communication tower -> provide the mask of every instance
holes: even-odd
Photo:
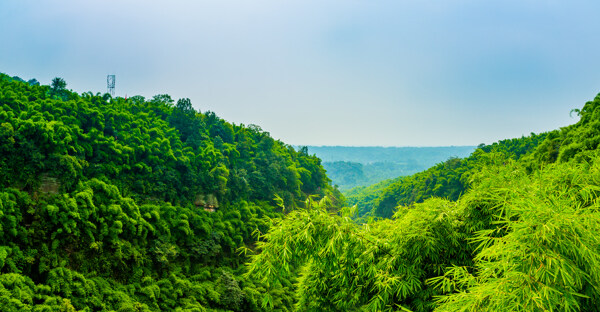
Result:
[[[114,96],[115,84],[115,75],[107,75],[107,93],[108,93],[112,96]]]

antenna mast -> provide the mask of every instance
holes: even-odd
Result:
[[[114,96],[115,84],[115,75],[107,75],[107,93],[108,93],[112,96]]]

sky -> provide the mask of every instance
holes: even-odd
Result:
[[[578,120],[569,114],[571,109],[580,108],[600,92],[600,1],[502,0],[346,0],[342,1],[284,0],[147,1],[117,0],[90,1],[0,0],[0,72],[27,80],[34,78],[47,85],[55,77],[62,77],[74,92],[106,92],[106,75],[116,74],[116,96],[170,94],[174,99],[189,98],[197,110],[214,112],[223,119],[239,124],[256,124],[276,138],[293,145],[418,146],[476,145],[564,127]]]

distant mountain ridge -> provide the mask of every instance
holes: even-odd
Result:
[[[338,186],[341,191],[346,191],[355,187],[371,185],[389,179],[415,174],[451,158],[460,158],[467,157],[475,150],[476,146],[452,146],[430,147],[366,147],[344,146],[306,146],[310,155],[314,154],[323,161],[323,166],[327,171],[328,177],[332,180],[333,184]]]
[[[447,146],[425,147],[393,147],[371,146],[307,146],[310,154],[316,154],[323,162],[346,161],[367,164],[378,162],[398,162],[404,159],[412,159],[426,163],[433,162],[433,164],[445,160],[450,157],[462,157],[467,156],[475,150],[476,146]]]

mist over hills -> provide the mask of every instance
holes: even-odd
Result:
[[[467,156],[475,150],[476,146],[448,146],[426,147],[393,147],[371,146],[307,146],[310,154],[314,153],[324,162],[344,161],[368,164],[378,162],[399,162],[412,160],[420,164],[425,164],[433,162],[433,164],[451,157],[462,157]]]
[[[309,153],[314,154],[321,159],[329,177],[334,185],[338,186],[342,192],[358,186],[365,186],[374,184],[384,180],[410,175],[424,170],[451,158],[460,158],[467,157],[475,150],[476,146],[451,146],[429,147],[387,147],[333,146],[308,146]]]

